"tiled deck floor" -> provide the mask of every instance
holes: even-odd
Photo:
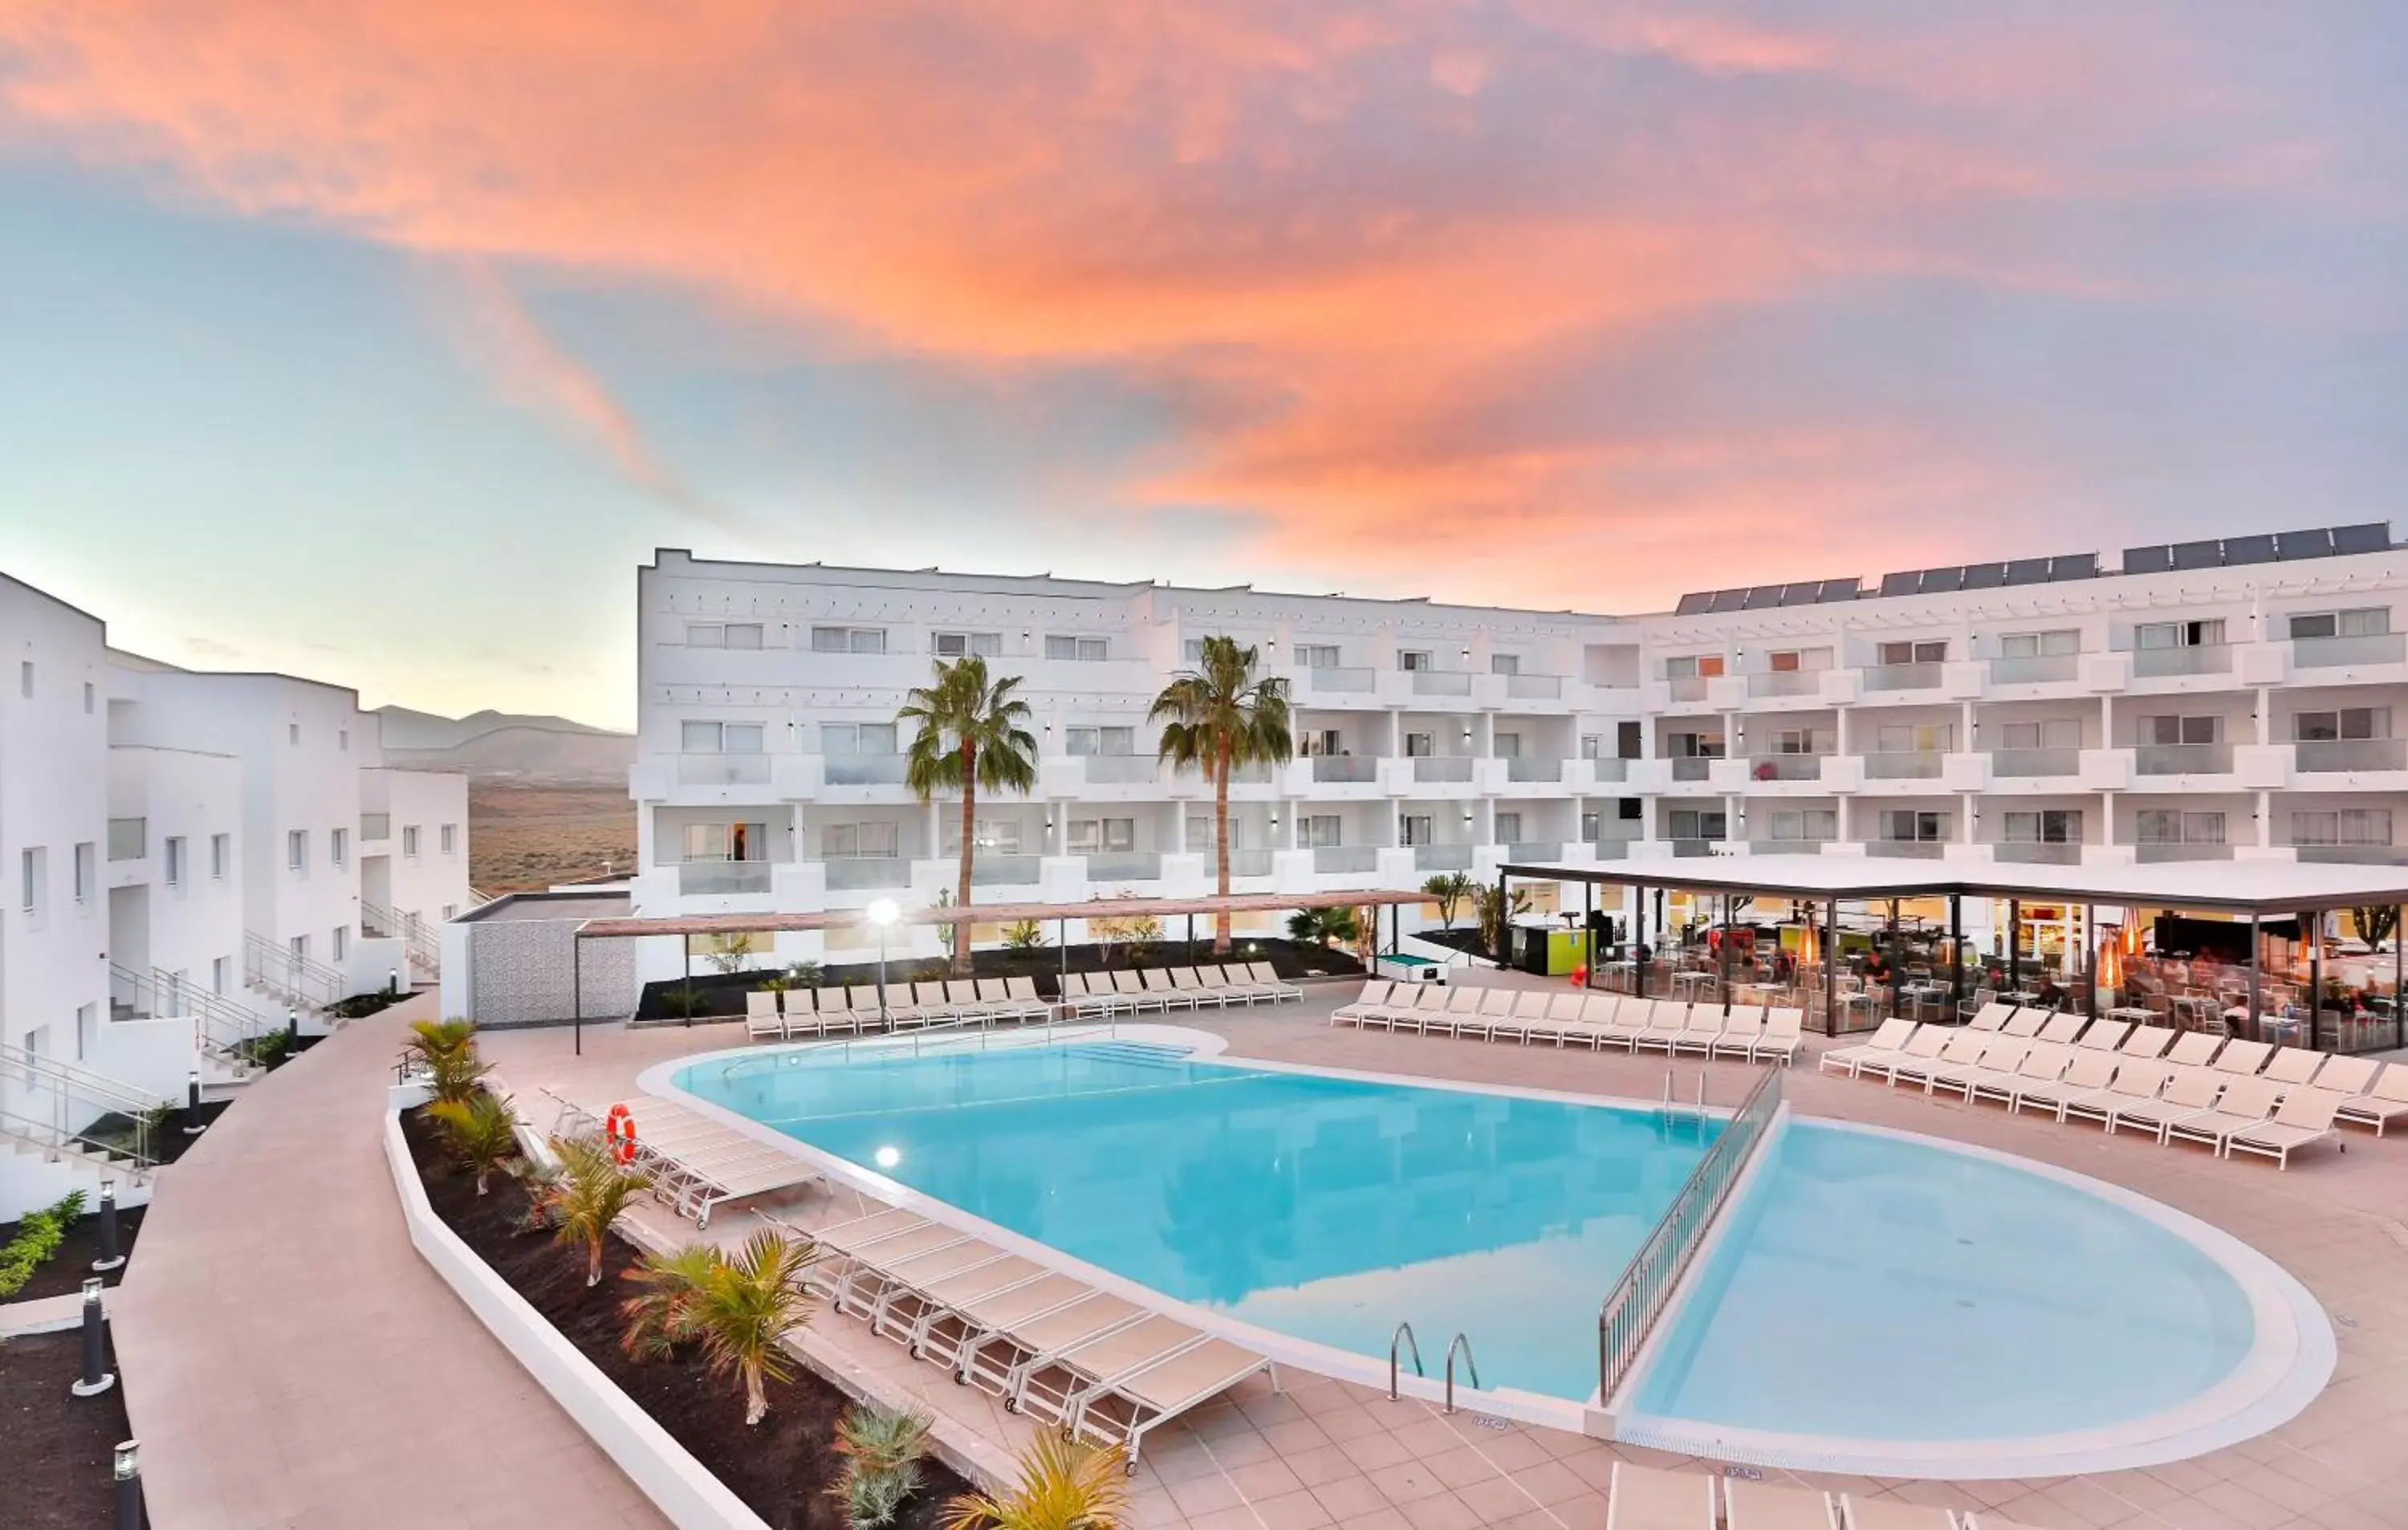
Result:
[[[1894,1126],[2015,1152],[2125,1184],[2234,1232],[2289,1268],[2339,1319],[2340,1362],[2331,1386],[2291,1423],[2235,1448],[2157,1468],[2054,1480],[1940,1483],[1767,1473],[1768,1478],[1996,1512],[2043,1530],[2402,1530],[2408,1523],[2408,1143],[2351,1135],[2348,1154],[2319,1153],[2278,1176],[2270,1163],[2227,1162],[2180,1150],[1819,1075],[1806,1055],[1786,1082],[1799,1112]],[[1435,1406],[1288,1370],[1283,1394],[1259,1380],[1152,1437],[1132,1518],[1139,1530],[1467,1530],[1486,1524],[1593,1530],[1603,1523],[1604,1486],[1613,1459],[1678,1465],[1678,1457],[1465,1414],[1442,1417]],[[1330,1029],[1325,1016],[1352,988],[1282,1007],[1173,1019],[1226,1035],[1234,1053],[1369,1070],[1652,1098],[1661,1094],[1665,1061]],[[581,1060],[559,1031],[491,1036],[488,1049],[526,1102],[540,1082],[589,1103],[624,1096],[642,1067],[685,1053],[742,1044],[738,1028],[587,1031]],[[1006,1451],[1025,1439],[1028,1424],[845,1319],[824,1316],[811,1341],[821,1359],[917,1394],[956,1430],[971,1430]],[[1737,1064],[1710,1065],[1710,1100],[1734,1104],[1748,1076]],[[773,1208],[808,1224],[830,1211],[816,1190]],[[732,1208],[714,1222],[712,1235],[732,1240],[757,1223]],[[655,1209],[647,1220],[670,1236],[693,1236]],[[1684,1096],[1701,1064],[1681,1063]]]

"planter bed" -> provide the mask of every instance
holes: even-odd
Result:
[[[85,1530],[112,1523],[114,1446],[131,1437],[122,1383],[93,1398],[74,1398],[68,1389],[81,1375],[81,1336],[79,1330],[14,1337],[0,1347],[0,1441],[6,1441],[5,1469],[0,1469],[0,1524],[14,1530]],[[112,1345],[104,1350],[111,1371],[117,1366]]]
[[[602,1282],[585,1286],[583,1250],[556,1244],[549,1232],[525,1231],[529,1196],[516,1180],[496,1173],[484,1198],[477,1196],[472,1177],[451,1169],[419,1110],[411,1108],[401,1115],[403,1136],[436,1215],[565,1338],[774,1530],[848,1530],[841,1505],[828,1494],[838,1479],[843,1459],[833,1450],[834,1427],[851,1400],[796,1360],[792,1381],[768,1385],[769,1412],[758,1426],[745,1426],[742,1387],[730,1378],[712,1376],[699,1355],[686,1352],[666,1362],[637,1362],[624,1353],[619,1304],[629,1289],[621,1275],[639,1262],[636,1250],[615,1237],[606,1250]],[[967,1489],[960,1479],[933,1458],[922,1461],[923,1483],[892,1523],[892,1530],[936,1530],[947,1500]]]
[[[36,1267],[27,1284],[7,1301],[20,1302],[79,1293],[83,1280],[94,1275],[90,1265],[100,1257],[99,1215],[90,1212],[64,1232],[64,1240],[51,1257]],[[121,1208],[119,1213],[119,1252],[128,1257],[129,1263],[100,1276],[108,1286],[118,1285],[128,1269],[145,1208]],[[17,1235],[21,1223],[0,1223],[0,1247],[6,1247]]]

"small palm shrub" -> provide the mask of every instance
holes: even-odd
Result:
[[[693,1245],[664,1254],[650,1255],[625,1278],[642,1289],[621,1305],[628,1324],[622,1344],[638,1358],[661,1358],[688,1342],[699,1343],[713,1373],[741,1378],[747,1401],[746,1425],[756,1425],[767,1411],[767,1382],[787,1380],[792,1374],[781,1341],[809,1322],[812,1304],[804,1283],[804,1273],[817,1251],[812,1243],[765,1228],[731,1256],[710,1245]]]
[[[510,1101],[481,1089],[465,1101],[437,1100],[429,1105],[427,1114],[437,1126],[457,1164],[475,1175],[476,1192],[480,1197],[487,1194],[489,1176],[518,1157],[517,1125]]]
[[[891,1523],[905,1501],[921,1484],[920,1462],[934,1421],[926,1412],[861,1404],[850,1408],[838,1424],[836,1449],[845,1459],[842,1476],[831,1492],[845,1507],[848,1519],[855,1530],[875,1530]]]
[[[587,1286],[597,1285],[601,1277],[605,1242],[613,1225],[637,1195],[652,1185],[652,1175],[620,1164],[609,1144],[593,1140],[553,1137],[551,1146],[562,1164],[557,1177],[546,1187],[543,1215],[559,1243],[583,1243],[587,1255]]]
[[[422,1021],[411,1023],[409,1038],[405,1043],[405,1051],[423,1064],[431,1064],[439,1056],[457,1053],[473,1048],[475,1023],[462,1017],[443,1021]]]
[[[1008,924],[1003,932],[1006,950],[1022,953],[1033,952],[1044,949],[1048,942],[1042,924],[1036,919],[1025,919]]]
[[[970,1494],[957,1496],[948,1505],[942,1530],[1115,1530],[1127,1500],[1124,1451],[1118,1447],[1100,1447],[1076,1439],[1061,1430],[1040,1433],[1021,1459],[1017,1482],[995,1495]]]

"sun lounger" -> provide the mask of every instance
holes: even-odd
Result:
[[[1956,1530],[1956,1517],[1946,1509],[1893,1498],[1861,1498],[1843,1493],[1840,1498],[1840,1519],[1843,1530]]]
[[[2162,1055],[2176,1038],[2177,1033],[2167,1027],[2153,1025],[2142,1025],[2133,1028],[2116,1048],[2117,1055],[2153,1061]]]
[[[1002,979],[1006,994],[1018,1004],[1025,1017],[1032,1021],[1051,1020],[1054,1007],[1039,994],[1032,977],[1014,977]]]
[[[1254,962],[1246,965],[1247,970],[1258,986],[1269,990],[1273,1000],[1302,999],[1306,991],[1301,987],[1280,979],[1272,964],[1266,962]]]
[[[2056,1011],[2036,1008],[2023,1008],[2016,1010],[2000,1028],[2001,1034],[2010,1037],[2028,1039],[2036,1037]]]
[[[1189,1350],[1206,1337],[1200,1332],[1166,1315],[1148,1313],[1136,1321],[1054,1351],[1025,1368],[1018,1391],[1011,1399],[1014,1410],[1051,1423],[1070,1427],[1088,1391]]]
[[[2102,1019],[2093,1022],[2075,1040],[2074,1045],[2082,1049],[2111,1052],[2119,1047],[2132,1028],[2130,1022]]]
[[[1195,991],[1175,989],[1169,973],[1162,969],[1144,969],[1140,975],[1143,990],[1157,1000],[1165,1010],[1177,1007],[1197,1008],[1198,995]]]
[[[910,1340],[913,1353],[959,1374],[970,1350],[996,1333],[1089,1298],[1093,1290],[1068,1275],[1041,1268],[1029,1261],[1023,1261],[1034,1273],[1024,1279],[1006,1280],[999,1271],[993,1285],[958,1276],[931,1290],[932,1309],[922,1318]]]
[[[1379,1007],[1397,984],[1385,979],[1366,980],[1354,1001],[1332,1009],[1330,1019],[1330,1025],[1357,1023],[1363,1010]]]
[[[2286,1047],[2277,1050],[2266,1065],[2259,1076],[2289,1088],[2310,1085],[2327,1062],[2327,1053],[2301,1048]]]
[[[1745,1060],[1751,1057],[1755,1047],[1765,1037],[1767,1021],[1763,1010],[1750,1009],[1734,1011],[1728,1023],[1714,1040],[1709,1052],[1709,1057],[1734,1057]]]
[[[913,1017],[922,1028],[958,1018],[958,1011],[947,997],[942,981],[924,981],[911,983]]]
[[[2377,1058],[2364,1056],[2331,1056],[2315,1077],[2315,1087],[2336,1091],[2346,1097],[2363,1094],[2384,1065]]]
[[[1425,983],[1419,995],[1412,1025],[1398,1025],[1423,1035],[1456,1035],[1459,1022],[1476,1008],[1476,995],[1441,988],[1435,984]]]
[[[1602,1043],[1617,1044],[1635,1053],[1637,1039],[1645,1031],[1652,1017],[1654,1001],[1639,997],[1615,995],[1615,1008],[1606,1021]]]
[[[1670,1050],[1675,1057],[1692,1050],[1701,1058],[1711,1058],[1714,1045],[1729,1022],[1739,1020],[1744,1011],[1735,1011],[1727,1016],[1718,1005],[1709,1003],[1693,1007],[1686,1028],[1672,1038]]]
[[[2286,1169],[2289,1152],[2325,1139],[2337,1137],[2334,1124],[2339,1108],[2346,1097],[2338,1092],[2304,1086],[2291,1089],[2269,1120],[2257,1125],[2242,1127],[2226,1134],[2222,1148],[2227,1158],[2236,1150],[2277,1158],[2279,1169]]]
[[[1917,1025],[1910,1020],[1893,1017],[1883,1022],[1872,1037],[1861,1043],[1832,1049],[1824,1052],[1818,1060],[1818,1071],[1840,1071],[1852,1078],[1856,1076],[1861,1062],[1868,1058],[1898,1053],[1917,1031]]]
[[[960,1307],[1040,1280],[1053,1272],[1032,1261],[1015,1254],[1000,1254],[982,1262],[966,1264],[948,1273],[915,1274],[910,1290],[888,1303],[872,1324],[875,1332],[907,1345],[916,1359],[921,1353],[924,1337],[933,1325],[957,1317]]]
[[[1682,1472],[1644,1467],[1616,1459],[1611,1467],[1605,1530],[1715,1530],[1714,1478],[1703,1472]]]
[[[1129,1011],[1140,1013],[1148,1009],[1168,1010],[1168,999],[1158,994],[1150,994],[1138,972],[1121,968],[1111,975],[1115,994],[1125,1001]]]
[[[1985,1048],[2003,1032],[1985,1033],[1927,1025],[1914,1033],[1904,1046],[1886,1057],[1861,1060],[1856,1076],[1875,1078],[1893,1087],[1903,1081],[1924,1084],[1931,1069],[1945,1063],[1970,1065],[1978,1062]]]
[[[2204,1066],[2209,1065],[2225,1043],[2225,1037],[2203,1031],[2180,1033],[2173,1044],[2163,1055],[2165,1061],[2179,1066]]]
[[[1168,969],[1168,975],[1174,992],[1183,997],[1183,1001],[1196,1008],[1208,1000],[1218,1005],[1226,1003],[1223,997],[1208,994],[1195,968],[1190,965]]]
[[[1270,1359],[1222,1339],[1210,1337],[1082,1391],[1072,1424],[1073,1433],[1104,1444],[1125,1447],[1128,1470],[1134,1473],[1140,1463],[1145,1434],[1262,1371],[1276,1373]]]
[[[2069,1012],[2049,1016],[2036,1034],[2036,1040],[2057,1045],[2070,1045],[2081,1035],[2087,1022],[2086,1017],[2077,1013]]]
[[[1013,1258],[993,1245],[967,1237],[955,1243],[896,1261],[875,1260],[876,1277],[856,1281],[853,1297],[855,1311],[863,1308],[865,1295],[872,1332],[903,1341],[916,1328],[927,1307],[926,1291],[932,1286]]]
[[[2162,1093],[2155,1098],[2118,1104],[2104,1117],[2107,1134],[2113,1135],[2125,1126],[2142,1127],[2162,1145],[2170,1124],[2212,1110],[2227,1080],[2224,1076],[2203,1067],[2181,1067],[2173,1068]]]
[[[1478,1015],[1482,992],[1476,989],[1447,987],[1440,991],[1439,985],[1432,983],[1426,986],[1444,993],[1436,1029],[1455,1037],[1486,1039],[1490,1032],[1490,1022]],[[1425,1022],[1425,1035],[1433,1027]]]
[[[2408,1065],[2390,1063],[2363,1090],[2346,1099],[2337,1109],[2338,1121],[2374,1127],[2378,1138],[2384,1135],[2389,1122],[2408,1116]]]
[[[753,1040],[782,1039],[785,1033],[785,1022],[778,1008],[779,994],[765,990],[756,990],[746,993],[746,1022],[748,1034]]]
[[[882,1299],[891,1280],[889,1270],[929,1253],[947,1251],[971,1240],[953,1227],[931,1222],[919,1227],[874,1241],[852,1253],[841,1272],[827,1286],[831,1307],[840,1312],[867,1313]]]
[[[1491,1040],[1509,1039],[1526,1045],[1531,1024],[1544,1019],[1544,995],[1531,991],[1514,989],[1495,991],[1511,995],[1503,1013],[1493,1013],[1490,1002],[1484,1001],[1483,1013],[1488,1023],[1488,1036]]]
[[[1229,991],[1247,1004],[1276,1002],[1281,994],[1277,983],[1264,983],[1256,979],[1246,963],[1227,962],[1213,969],[1221,973]]]
[[[2258,1075],[2233,1076],[2214,1108],[2169,1122],[2162,1140],[2169,1142],[2177,1139],[2200,1141],[2221,1154],[2226,1141],[2234,1132],[2266,1123],[2273,1117],[2283,1094],[2283,1086]]]
[[[959,1374],[964,1381],[1010,1402],[1017,1400],[1026,1371],[1059,1351],[1078,1346],[1145,1317],[1143,1310],[1121,1297],[1091,1291],[1083,1299],[992,1333],[968,1346]]]
[[[1836,1520],[1828,1494],[1818,1490],[1787,1487],[1740,1479],[1725,1479],[1721,1484],[1728,1530],[1836,1530]]]
[[[1529,1038],[1553,1040],[1559,1047],[1565,1043],[1569,1032],[1578,1032],[1582,1008],[1582,995],[1576,992],[1549,994],[1543,1021],[1537,1023],[1526,1033]]]
[[[1936,1094],[1941,1088],[1954,1089],[1966,1103],[1971,1103],[1976,1088],[1986,1088],[2002,1081],[2010,1089],[2017,1070],[2039,1043],[2029,1038],[2001,1035],[1986,1042],[1978,1060],[1968,1063],[1942,1059],[1925,1071],[1924,1080],[1926,1094]]]
[[[2239,1076],[2255,1076],[2266,1065],[2275,1050],[2272,1043],[2236,1039],[2228,1042],[2217,1053],[2210,1065],[2218,1072]]]
[[[1445,998],[1423,984],[1400,983],[1392,992],[1391,997],[1367,1023],[1369,1028],[1418,1032],[1427,1023],[1429,1016],[1442,1011]]]
[[[1633,1051],[1641,1049],[1660,1050],[1670,1055],[1673,1038],[1687,1028],[1689,1005],[1686,1001],[1658,999],[1656,1003],[1645,1029],[1634,1038]]]
[[[2072,1049],[2067,1044],[2034,1042],[2012,1069],[1983,1069],[1971,1078],[1965,1095],[1970,1104],[1988,1098],[2011,1107],[2019,1090],[2029,1084],[2052,1084],[2061,1078],[2070,1063]]]
[[[794,1036],[802,1022],[801,1017],[807,1008],[812,1010],[811,1026],[817,1035],[853,1034],[862,1028],[867,1016],[850,1008],[845,992],[840,989],[822,990],[788,990],[783,1000],[789,1035]]]
[[[1794,1008],[1771,1008],[1767,1009],[1763,1033],[1752,1044],[1749,1054],[1750,1061],[1761,1062],[1777,1059],[1784,1067],[1790,1065],[1803,1041],[1803,1011]]]
[[[2048,1079],[2026,1078],[2011,1092],[2007,1101],[2011,1113],[2019,1113],[2027,1105],[2047,1111],[2061,1122],[2066,1106],[2074,1099],[2107,1087],[2117,1070],[2119,1059],[2111,1053],[2076,1047],[2061,1076]]]
[[[1231,1003],[1252,1003],[1254,996],[1251,989],[1232,983],[1221,966],[1200,965],[1196,969],[1207,998],[1215,998],[1225,1006]]]
[[[2015,1007],[2010,1004],[1994,1001],[1984,1005],[1969,1022],[1969,1029],[1980,1031],[1996,1031],[2001,1029],[2015,1011]]]
[[[2060,1122],[2079,1118],[2095,1119],[2106,1123],[2114,1110],[2128,1104],[2155,1099],[2174,1072],[2170,1065],[2149,1059],[2120,1059],[2112,1081],[2086,1093],[2070,1094],[2059,1102],[2057,1118]]]

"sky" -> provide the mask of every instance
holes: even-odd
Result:
[[[2388,518],[2408,470],[2408,14],[2395,0],[1328,0],[614,3],[610,0],[0,0],[0,568],[107,617],[120,644],[201,667],[282,667],[430,711],[537,710],[624,726],[634,715],[633,568],[660,545],[717,556],[1071,575],[1625,611],[1667,608],[1682,591],[1885,570]]]

